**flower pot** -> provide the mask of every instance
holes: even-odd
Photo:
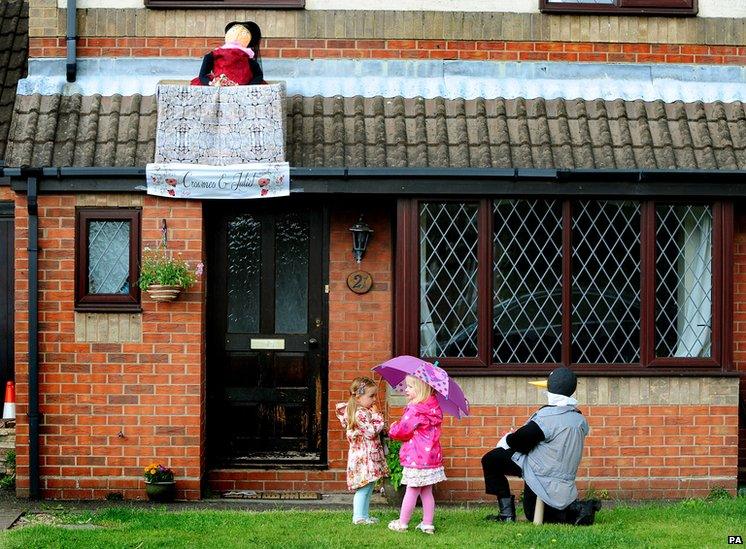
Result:
[[[175,497],[175,481],[165,482],[146,482],[146,493],[149,500],[157,502],[172,502]]]
[[[389,478],[385,478],[383,481],[382,490],[384,497],[389,505],[399,508],[401,507],[402,501],[406,490],[406,486],[400,485],[398,490],[395,490]]]
[[[182,290],[182,286],[164,285],[149,285],[147,291],[153,301],[165,302],[174,301],[178,296]]]

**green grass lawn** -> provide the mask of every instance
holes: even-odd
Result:
[[[417,531],[398,533],[387,531],[386,522],[396,517],[395,510],[373,510],[381,519],[381,524],[370,526],[352,526],[350,512],[333,511],[244,512],[228,511],[188,511],[170,512],[162,508],[110,508],[95,513],[67,514],[58,517],[58,524],[33,524],[0,533],[0,548],[105,548],[206,547],[224,549],[236,547],[387,547],[451,547],[455,548],[490,547],[626,547],[681,547],[694,548],[727,546],[728,535],[746,536],[746,498],[710,501],[692,500],[679,503],[624,507],[600,511],[595,526],[581,527],[546,525],[537,527],[526,522],[515,524],[486,523],[482,518],[487,509],[436,509],[436,536],[427,536]],[[62,524],[77,524],[90,529],[70,529]],[[417,509],[412,524],[419,522],[420,515]]]

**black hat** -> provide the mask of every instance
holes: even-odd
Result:
[[[566,367],[560,367],[552,371],[548,377],[547,382],[547,388],[548,392],[559,395],[570,396],[574,393],[577,387],[577,377],[573,371]]]

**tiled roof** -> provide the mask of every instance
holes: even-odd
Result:
[[[703,103],[543,99],[486,99],[467,100],[294,96],[288,98],[287,156],[291,166],[316,167],[477,167],[530,168],[587,168],[746,169],[746,116],[743,103]],[[153,160],[156,111],[155,96],[30,96],[18,97],[6,162],[11,166],[141,166]]]
[[[7,138],[16,94],[16,88],[18,80],[25,76],[27,62],[28,40],[28,3],[21,0],[1,0],[0,5],[0,161],[4,156]]]

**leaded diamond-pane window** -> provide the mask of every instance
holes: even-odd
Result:
[[[123,208],[77,208],[76,213],[76,248],[75,309],[81,311],[139,311],[140,292],[137,282],[139,277],[140,242],[140,210]]]
[[[728,359],[723,319],[729,319],[729,296],[722,290],[728,274],[722,266],[729,263],[726,224],[732,223],[732,204],[722,202],[702,203],[657,200],[538,198],[485,198],[469,201],[401,199],[399,213],[396,292],[396,352],[439,360],[443,366],[513,373],[562,364],[593,372],[613,373],[622,368],[718,367]]]
[[[572,281],[572,361],[578,363],[631,363],[639,361],[640,321],[640,203],[626,201],[582,201],[574,204],[573,218]]]
[[[478,203],[447,202],[443,203],[427,202],[422,204],[419,212],[420,302],[420,354],[424,356],[473,357],[477,355],[478,316],[477,312],[478,292],[477,278],[478,260],[477,254],[478,232],[477,214],[479,209]]]
[[[493,205],[493,360],[498,363],[558,363],[561,359],[562,301],[562,203],[558,201],[530,200],[496,200]]]
[[[656,304],[655,327],[657,357],[711,357],[712,309],[712,210],[709,205],[682,205],[660,204],[656,206]]]
[[[89,291],[93,294],[127,294],[129,290],[129,263],[130,221],[91,221],[89,225],[88,238],[88,251],[89,255],[88,272]]]

